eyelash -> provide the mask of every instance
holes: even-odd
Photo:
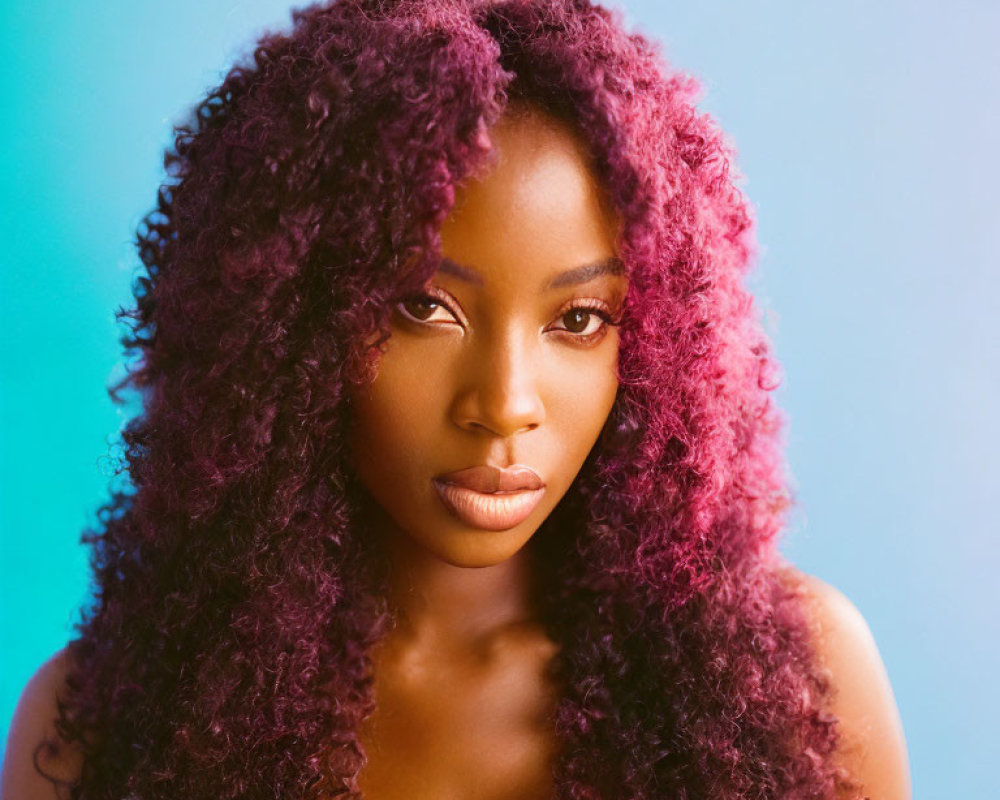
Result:
[[[606,335],[608,327],[617,327],[620,323],[620,319],[613,316],[607,309],[606,305],[600,301],[583,298],[575,301],[556,316],[558,320],[576,310],[582,310],[593,316],[600,318],[603,322],[602,326],[592,333],[584,335],[561,329],[561,335],[583,345],[591,344]],[[396,306],[399,310],[404,303],[420,300],[428,300],[453,314],[449,305],[444,298],[435,293],[425,292],[404,297],[397,302]],[[420,320],[403,311],[404,317],[409,321],[416,324],[436,324]]]

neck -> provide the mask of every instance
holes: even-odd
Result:
[[[513,626],[534,620],[532,602],[535,573],[531,549],[526,546],[501,563],[480,567],[457,566],[446,562],[384,519],[379,528],[389,566],[387,600],[397,616],[396,636],[416,646],[423,645],[438,646],[442,644],[474,647]]]

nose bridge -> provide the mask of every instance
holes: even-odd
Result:
[[[500,436],[509,436],[520,431],[533,429],[544,421],[544,408],[540,383],[542,379],[537,339],[518,326],[510,326],[484,333],[470,349],[466,368],[469,379],[456,407],[457,423],[464,427],[485,428]]]

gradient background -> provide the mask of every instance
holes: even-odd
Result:
[[[995,797],[1000,653],[996,506],[1000,441],[1000,158],[1000,54],[1000,2],[963,0],[812,3],[627,1],[625,21],[663,42],[666,58],[704,81],[703,104],[733,137],[759,220],[762,257],[753,282],[786,374],[776,398],[789,415],[789,461],[800,503],[781,548],[795,563],[843,590],[869,621],[893,685],[906,731],[916,798]],[[280,0],[68,3],[3,1],[0,33],[5,75],[0,84],[0,276],[0,725],[5,736],[21,688],[39,664],[66,642],[88,585],[87,560],[77,537],[104,497],[110,470],[108,450],[128,412],[114,409],[103,389],[122,369],[113,310],[130,299],[130,282],[139,262],[131,243],[135,227],[154,201],[170,129],[264,29],[288,25],[288,5]]]

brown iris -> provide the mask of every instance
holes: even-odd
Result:
[[[411,314],[410,309],[414,307],[426,311],[426,314],[422,313],[414,313],[413,316],[421,320],[425,320],[431,316],[436,308],[441,307],[440,303],[426,296],[417,296],[403,301],[403,304]]]
[[[567,330],[574,333],[579,333],[586,329],[589,322],[589,318],[594,315],[594,312],[583,308],[576,308],[566,312],[562,317],[564,321],[574,317],[580,324],[579,329],[570,324],[567,325]]]

